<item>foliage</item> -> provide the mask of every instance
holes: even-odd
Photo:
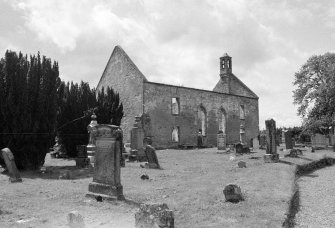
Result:
[[[90,114],[89,110],[95,107],[96,103],[95,94],[95,90],[89,87],[88,83],[82,82],[79,84],[71,82],[66,83],[62,81],[59,86],[57,91],[58,101],[57,129],[57,134],[61,142],[64,146],[65,150],[69,156],[76,156],[76,145],[88,144],[87,126],[90,121]]]
[[[58,67],[58,62],[53,62],[44,56],[41,58],[39,53],[28,58],[21,53],[17,54],[16,52],[6,51],[5,57],[0,60],[0,122],[1,126],[0,131],[0,148],[9,147],[14,155],[16,163],[19,169],[27,168],[30,169],[35,169],[43,165],[45,156],[52,141],[56,122],[56,90],[60,81]]]
[[[105,94],[103,87],[96,98],[96,89],[90,89],[89,83],[82,82],[79,84],[61,82],[58,91],[58,101],[59,113],[57,119],[57,123],[58,135],[62,144],[64,145],[66,152],[68,156],[76,156],[76,145],[83,145],[88,143],[88,136],[87,127],[91,120],[91,116],[94,111],[97,116],[97,120],[99,124],[109,124],[120,125],[123,114],[123,107],[119,99],[119,95],[110,88],[108,87]]]
[[[119,94],[115,93],[112,88],[107,87],[106,94],[103,87],[99,94],[98,92],[97,107],[96,111],[97,119],[98,123],[111,123],[111,124],[119,126],[121,124],[121,120],[123,116],[123,106],[121,102],[120,104]]]
[[[295,75],[294,85],[298,87],[293,92],[294,100],[294,104],[298,105],[298,115],[304,118],[304,131],[313,132],[327,133],[330,126],[333,126],[335,110],[335,53],[325,53],[327,54],[316,56],[312,56],[301,68]]]

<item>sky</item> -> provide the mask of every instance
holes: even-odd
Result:
[[[94,0],[0,0],[0,57],[4,56],[6,50],[19,51],[29,54],[34,54],[38,52],[59,63],[61,80],[79,82],[83,80],[96,87],[114,47],[119,44],[126,52],[149,81],[209,90],[213,89],[219,79],[219,57],[227,52],[232,58],[232,69],[234,74],[259,96],[260,128],[263,129],[265,119],[275,118],[277,127],[301,126],[301,119],[296,115],[298,107],[293,105],[294,75],[311,55],[321,55],[327,52],[334,52],[335,34],[335,3],[331,0],[211,0],[132,0],[114,1]]]

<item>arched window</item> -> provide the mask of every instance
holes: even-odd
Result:
[[[202,136],[206,136],[207,130],[207,116],[205,108],[202,106],[200,106],[199,111],[200,116],[199,114],[201,125],[201,132]]]
[[[226,113],[224,109],[222,108],[221,108],[218,114],[218,121],[219,127],[219,131],[222,131],[225,135],[226,133]]]
[[[175,126],[172,131],[172,141],[175,142],[179,142],[179,127],[177,126]]]
[[[245,119],[245,112],[244,105],[240,105],[240,119]]]

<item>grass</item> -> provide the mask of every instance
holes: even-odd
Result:
[[[283,158],[284,152],[279,150],[282,162],[278,163],[264,163],[263,158],[265,151],[261,150],[245,155],[237,156],[233,153],[229,154],[218,154],[216,148],[209,149],[181,150],[159,150],[157,154],[162,170],[140,168],[140,163],[126,163],[126,167],[121,169],[121,180],[126,198],[139,203],[145,203],[152,202],[165,203],[174,211],[175,219],[175,227],[187,228],[188,227],[281,227],[286,217],[294,185],[295,171],[295,165],[308,163],[323,156],[323,152],[306,153],[300,158]],[[85,197],[89,184],[92,180],[92,172],[88,169],[75,169],[75,161],[62,159],[47,159],[45,173],[38,173],[28,172],[22,173],[23,183],[9,184],[7,175],[0,175],[0,210],[8,213],[0,215],[0,227],[67,227],[66,215],[72,210],[76,210],[83,215],[87,227],[134,227],[134,214],[138,210],[136,206],[120,202],[109,203],[105,202],[100,203]],[[236,204],[225,202],[223,191],[225,185],[233,183],[239,185],[246,200]],[[58,175],[69,169],[73,174],[74,180],[59,180]],[[238,168],[238,161],[243,161],[247,162],[247,168]],[[150,180],[144,180],[140,179],[141,174],[149,174]],[[20,219],[28,222],[19,224]]]

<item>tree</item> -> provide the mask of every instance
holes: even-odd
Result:
[[[293,92],[294,104],[298,106],[298,115],[304,118],[304,131],[317,132],[325,134],[329,133],[329,128],[334,125],[335,103],[335,53],[325,53],[327,54],[316,56],[311,56],[308,60],[295,75],[294,85],[298,87]]]
[[[36,169],[43,165],[45,156],[48,151],[54,133],[56,121],[56,94],[57,82],[59,78],[58,66],[57,62],[53,62],[44,56],[41,58],[39,53],[28,58],[21,53],[17,54],[16,52],[6,51],[5,57],[0,60],[0,123],[2,127],[0,129],[0,148],[9,147],[13,153],[18,168]]]
[[[73,157],[77,155],[76,146],[79,145],[86,145],[88,142],[88,136],[87,127],[91,120],[91,116],[94,110],[99,124],[109,124],[120,125],[123,114],[123,107],[120,102],[119,95],[110,88],[108,87],[105,93],[104,89],[96,95],[96,90],[90,88],[89,84],[85,82],[78,84],[73,82],[65,84],[65,82],[61,82],[58,88],[58,101],[59,109],[57,119],[57,134],[65,148],[67,155]]]

